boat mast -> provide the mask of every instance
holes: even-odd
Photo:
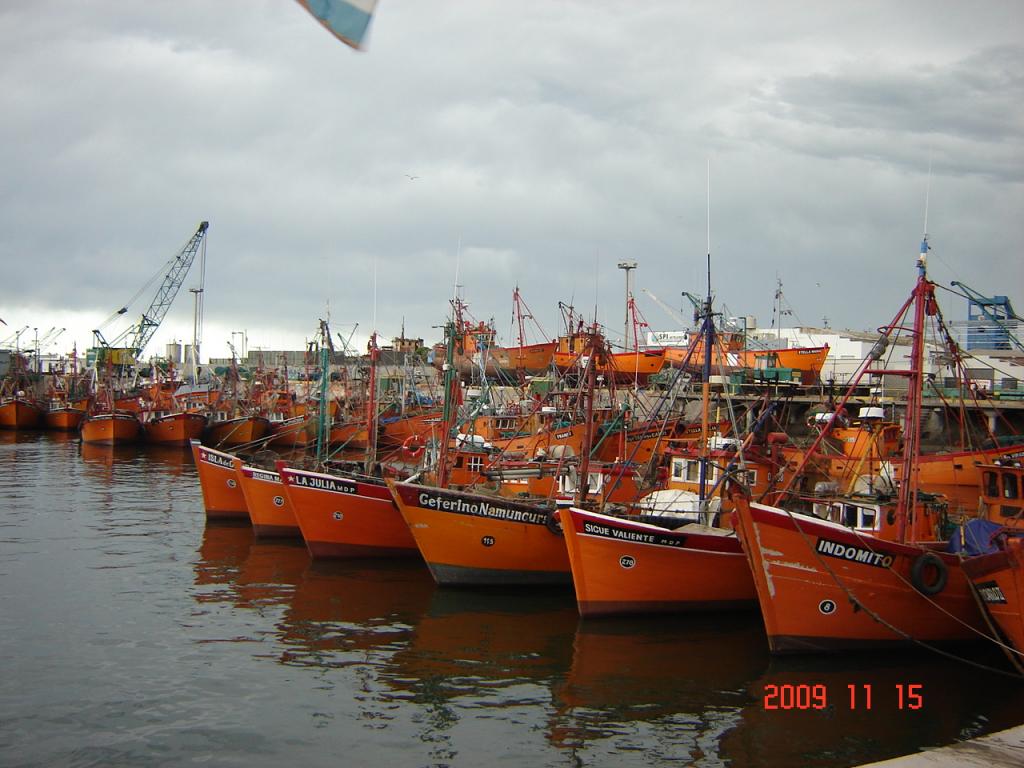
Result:
[[[597,366],[602,347],[596,321],[587,336],[588,346],[588,358],[583,393],[586,399],[585,408],[585,417],[586,421],[581,454],[580,473],[575,502],[578,506],[584,504],[589,493],[589,473],[590,455],[593,443],[594,420],[593,416]]]
[[[442,418],[442,430],[438,455],[437,486],[443,488],[447,484],[449,441],[453,425],[456,406],[456,399],[454,390],[458,385],[458,378],[456,374],[454,363],[454,349],[461,332],[454,318],[446,324],[446,360],[443,367],[444,375],[444,400]]]
[[[918,462],[920,451],[921,409],[925,340],[925,317],[935,313],[934,285],[926,278],[927,252],[929,248],[927,232],[923,237],[917,262],[918,278],[914,291],[914,311],[910,368],[905,374],[908,380],[908,390],[905,420],[903,472],[898,491],[898,540],[904,542],[907,536],[907,520],[913,518],[917,499],[918,481]]]
[[[330,424],[328,395],[329,385],[329,371],[330,333],[327,321],[321,320],[321,334],[319,354],[319,363],[321,374],[320,380],[317,431],[317,462],[321,467],[325,464],[326,450],[329,444],[328,433]]]
[[[375,330],[371,335],[368,345],[370,363],[367,402],[367,444],[365,472],[372,475],[376,462],[376,449],[378,425],[377,414],[377,368],[380,352],[377,342],[377,334]]]
[[[708,290],[703,309],[704,318],[701,336],[704,342],[704,357],[702,369],[702,406],[701,439],[699,470],[699,492],[698,496],[701,507],[705,506],[707,495],[707,483],[709,428],[710,382],[712,366],[712,352],[716,342],[712,308],[712,302],[710,272],[710,250],[707,258]]]
[[[709,426],[710,379],[712,363],[712,352],[715,345],[715,334],[712,310],[711,273],[710,267],[711,251],[710,228],[710,158],[708,162],[707,187],[707,294],[704,304],[704,321],[703,325],[704,357],[702,372],[702,413],[700,459],[699,464],[699,488],[698,499],[701,512],[706,509]]]

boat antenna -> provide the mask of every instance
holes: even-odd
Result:
[[[458,301],[459,278],[461,251],[461,232],[457,240],[456,264],[455,275],[455,280],[453,296],[453,304]]]
[[[927,178],[924,214],[923,233],[918,260],[918,268],[920,276],[924,276],[926,267],[927,257],[927,252],[931,249],[928,240],[928,222],[930,198],[930,190],[932,170],[932,162],[931,155],[929,155],[928,174]]]
[[[377,329],[377,276],[378,262],[376,257],[374,258],[373,281],[373,296],[372,327],[372,333],[375,333]]]
[[[706,218],[707,257],[708,261],[708,297],[711,293],[710,268],[711,240],[711,211],[711,164],[709,156],[707,161]]]

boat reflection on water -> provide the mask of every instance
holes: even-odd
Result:
[[[838,768],[947,743],[1015,725],[1024,706],[1024,689],[1016,682],[925,651],[770,659],[761,619],[748,612],[580,620],[570,589],[479,590],[437,588],[423,564],[399,560],[313,562],[301,543],[255,541],[250,526],[207,523],[194,568],[193,595],[203,642],[239,643],[238,650],[264,662],[308,673],[318,691],[343,692],[350,717],[366,728],[383,729],[427,752],[419,755],[433,765],[490,754],[492,736],[513,729],[524,736],[512,747],[521,764],[552,764],[553,750],[578,764],[616,766],[721,762],[738,768],[807,765]],[[985,659],[971,646],[974,660],[1005,669],[998,652]]]
[[[390,654],[409,641],[435,590],[435,583],[422,563],[402,560],[350,561],[311,561],[292,597],[288,608],[278,625],[280,642],[284,646],[278,660],[283,664],[310,667],[332,668],[367,663],[382,663],[385,657],[367,656],[372,653]]]
[[[301,542],[255,542],[251,526],[227,522],[211,523],[207,522],[195,567],[195,585],[207,588],[196,591],[195,598],[199,603],[227,602],[238,608],[253,609],[289,606],[309,564],[308,554]]]
[[[1017,725],[1024,706],[1024,691],[1017,680],[976,669],[951,659],[944,663],[941,657],[922,648],[898,652],[845,654],[829,657],[776,657],[747,690],[749,703],[744,707],[738,724],[720,739],[719,754],[734,765],[766,765],[764,756],[771,755],[771,765],[848,766],[862,762],[867,753],[878,761]],[[997,668],[1008,669],[996,652],[979,657],[986,650],[970,646],[961,651],[970,659]]]
[[[172,476],[181,476],[190,470],[194,465],[190,452],[177,446],[169,446],[130,444],[105,445],[92,443],[81,443],[78,447],[82,460],[88,465],[112,467],[116,465],[143,464],[162,474]],[[63,434],[63,438],[77,441],[77,437]],[[63,433],[53,433],[52,437]]]
[[[495,590],[438,589],[415,626],[411,637],[378,672],[377,678],[387,691],[376,695],[383,705],[411,704],[416,712],[414,738],[429,749],[429,765],[453,764],[459,756],[476,755],[475,764],[484,764],[490,755],[514,756],[511,765],[550,765],[550,740],[546,738],[553,688],[563,679],[571,659],[572,639],[578,620],[572,591],[559,589]],[[520,735],[512,742],[502,744],[500,734],[510,726]]]
[[[748,682],[760,675],[768,662],[767,644],[759,617],[746,612],[597,619],[581,621],[573,639],[571,665],[564,681],[553,689],[556,710],[548,735],[553,744],[600,764],[604,759],[614,762],[621,750],[656,750],[660,758],[693,760],[700,753],[717,754],[716,741],[739,722],[739,712],[746,702]]]
[[[578,622],[573,595],[567,590],[484,590],[436,589],[427,610],[418,621],[411,642],[394,657],[392,665],[382,672],[393,689],[410,693],[416,698],[444,700],[467,695],[467,707],[475,699],[489,698],[496,689],[512,689],[524,684],[537,683],[546,687],[562,676],[570,661],[572,635]]]

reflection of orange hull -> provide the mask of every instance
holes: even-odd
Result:
[[[137,442],[141,433],[141,426],[135,413],[119,412],[94,414],[83,419],[81,426],[82,442],[87,443],[105,445],[113,445]]]
[[[691,713],[733,711],[737,693],[764,669],[767,661],[759,618],[749,613],[635,617],[628,621],[586,621],[579,623],[572,646],[574,658],[563,684],[554,688],[556,707],[568,716],[554,735],[568,743],[590,740],[610,726],[618,732],[621,722],[669,722],[681,712]],[[722,729],[711,717],[706,724],[719,739]],[[708,663],[708,653],[713,651],[717,663]],[[672,659],[670,672],[666,666],[666,659]]]
[[[30,401],[15,397],[4,401],[0,406],[0,428],[11,429],[25,429],[38,428],[43,425],[43,408]]]
[[[395,507],[387,487],[343,477],[288,468],[282,468],[282,478],[286,495],[290,502],[310,554],[315,558],[328,557],[351,558],[364,557],[417,557],[418,551],[408,527]]]
[[[1024,541],[1018,538],[1008,539],[1006,548],[997,552],[964,560],[964,570],[977,588],[988,612],[998,625],[1013,648],[1019,653],[1024,653]]]
[[[180,412],[150,420],[143,425],[143,434],[145,442],[152,444],[175,446],[188,446],[191,440],[200,438],[206,425],[206,416],[200,413],[188,412]]]
[[[66,407],[62,407],[47,411],[44,418],[46,428],[51,430],[72,432],[78,430],[86,414],[84,410],[76,408]]]
[[[981,473],[977,466],[984,464],[990,464],[997,460],[1021,460],[1024,456],[1024,446],[1018,445],[998,448],[964,452],[937,454],[923,454],[917,460],[918,482],[921,486],[948,485],[981,486]],[[896,480],[900,480],[902,475],[902,464],[896,463],[894,467]]]
[[[716,535],[711,532],[669,531],[640,523],[588,512],[574,508],[561,512],[579,611],[582,616],[755,607],[756,595],[748,564],[736,536]]]
[[[279,537],[298,538],[301,534],[293,510],[284,493],[284,487],[278,473],[246,465],[236,457],[232,460],[256,537]]]
[[[911,643],[912,639],[929,642],[973,639],[981,629],[979,611],[957,556],[937,553],[948,571],[948,582],[942,591],[928,599],[911,586],[911,568],[925,550],[856,533],[846,527],[737,498],[737,526],[751,565],[771,650],[776,653],[839,650]],[[843,553],[853,551],[860,560],[846,559]],[[880,617],[897,631],[874,619]],[[838,579],[852,594],[838,586]]]
[[[348,666],[350,653],[384,650],[390,656],[396,649],[408,644],[415,634],[417,624],[427,609],[436,587],[426,570],[412,560],[376,561],[318,562],[304,571],[290,600],[284,615],[276,625],[280,632],[280,642],[285,648],[280,660],[290,666],[308,666],[319,671],[334,666]]]
[[[472,695],[503,701],[508,696],[520,702],[524,690],[546,691],[552,680],[561,679],[570,662],[573,632],[579,620],[564,600],[565,593],[546,594],[552,590],[530,590],[526,593],[501,595],[497,600],[492,595],[469,591],[435,590],[429,611],[418,620],[407,648],[401,648],[395,654],[387,676],[389,684],[400,690],[411,691],[418,701],[425,697],[436,703]]]
[[[234,456],[207,447],[193,440],[191,444],[195,466],[199,477],[207,519],[228,519],[249,520],[249,515],[244,496],[238,482],[233,462]]]
[[[226,421],[214,423],[207,428],[204,438],[205,442],[211,445],[229,447],[252,443],[266,436],[270,431],[270,422],[267,418],[260,416],[244,416]]]
[[[397,482],[392,487],[395,499],[436,581],[440,584],[516,584],[569,583],[571,579],[567,552],[562,537],[548,528],[546,511],[536,505],[503,498],[482,496]]]

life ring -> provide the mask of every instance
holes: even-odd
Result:
[[[911,568],[910,577],[912,585],[921,593],[927,596],[936,595],[944,589],[948,580],[948,570],[942,559],[936,554],[932,552],[925,552],[916,559]],[[925,574],[928,568],[933,568],[935,575],[931,581],[926,581]]]
[[[414,459],[418,458],[423,451],[424,447],[424,443],[421,437],[417,435],[411,435],[402,443],[402,451],[407,458]]]
[[[558,515],[558,508],[556,507],[547,511],[545,519],[545,525],[551,534],[561,537],[565,535]]]

